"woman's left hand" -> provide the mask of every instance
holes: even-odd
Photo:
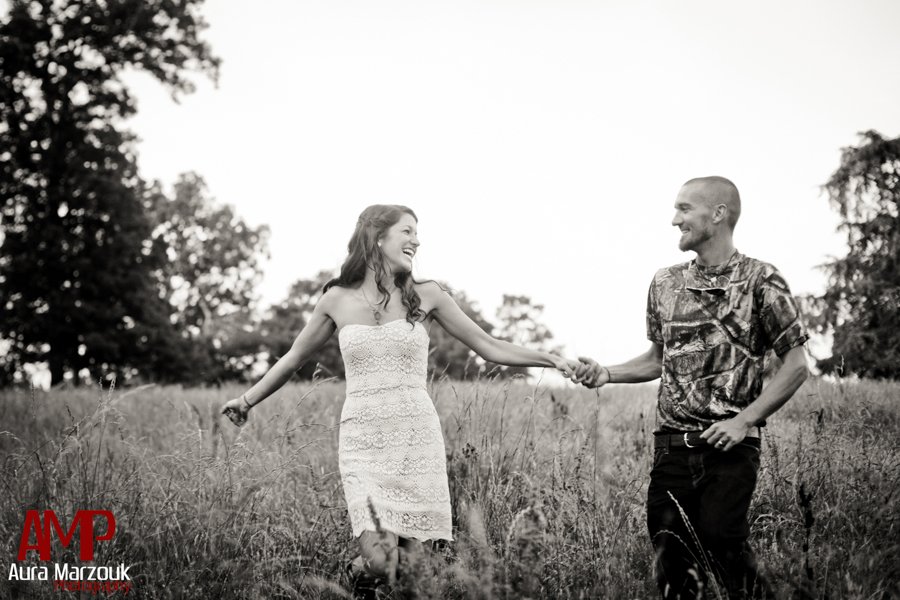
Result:
[[[223,406],[222,414],[228,417],[236,426],[241,427],[247,422],[249,410],[251,408],[243,396],[238,398],[230,400]]]
[[[575,371],[579,364],[578,362],[563,358],[564,357],[554,356],[554,365],[557,370],[559,370],[562,375],[568,379],[572,379],[575,375]]]

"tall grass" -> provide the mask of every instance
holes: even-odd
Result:
[[[77,509],[108,509],[117,517],[117,532],[113,542],[97,544],[96,564],[128,563],[138,598],[348,598],[341,576],[344,564],[356,554],[337,470],[337,431],[344,385],[328,381],[288,386],[254,410],[249,423],[240,431],[218,415],[221,404],[241,391],[150,387],[128,390],[7,391],[0,394],[3,419],[0,425],[0,536],[7,570],[16,557],[26,509],[54,509],[62,522],[69,522]],[[655,404],[655,386],[615,386],[598,392],[573,388],[558,390],[516,382],[438,382],[430,389],[444,426],[456,541],[440,545],[398,585],[403,591],[433,598],[654,598],[651,547],[645,529],[644,501],[650,463]],[[833,384],[812,380],[771,420],[763,441],[763,465],[751,515],[753,542],[764,570],[783,598],[887,598],[900,596],[900,540],[897,511],[900,462],[896,448],[900,435],[899,384],[865,382]],[[48,582],[11,582],[0,576],[3,597],[57,597]],[[77,547],[55,544],[54,561],[76,563]]]

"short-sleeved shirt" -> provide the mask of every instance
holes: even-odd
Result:
[[[703,267],[692,261],[659,270],[654,277],[648,293],[647,316],[647,334],[649,339],[663,348],[661,381],[658,394],[657,431],[691,431],[704,430],[713,423],[733,417],[758,397],[763,385],[764,356],[770,348],[780,356],[792,348],[804,344],[808,338],[796,303],[785,280],[773,265],[736,253],[726,264],[716,267]]]

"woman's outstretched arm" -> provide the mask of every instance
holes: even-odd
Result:
[[[236,425],[241,426],[246,422],[247,414],[252,407],[261,402],[284,385],[301,366],[328,341],[335,329],[335,324],[328,314],[327,308],[332,300],[327,292],[317,304],[309,321],[297,336],[289,351],[276,362],[256,384],[238,398],[231,400],[224,405],[222,413],[229,417]]]
[[[551,367],[559,369],[566,377],[571,377],[579,363],[549,353],[529,349],[492,337],[483,330],[464,313],[448,293],[435,284],[426,284],[423,288],[423,295],[428,294],[428,299],[434,307],[432,314],[436,322],[440,325],[451,335],[466,345],[484,359],[488,361],[509,366],[534,367]]]

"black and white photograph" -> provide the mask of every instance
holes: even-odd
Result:
[[[0,0],[0,545],[0,600],[65,598],[234,599],[439,599],[888,600],[900,593],[900,3],[819,1],[430,0]]]

